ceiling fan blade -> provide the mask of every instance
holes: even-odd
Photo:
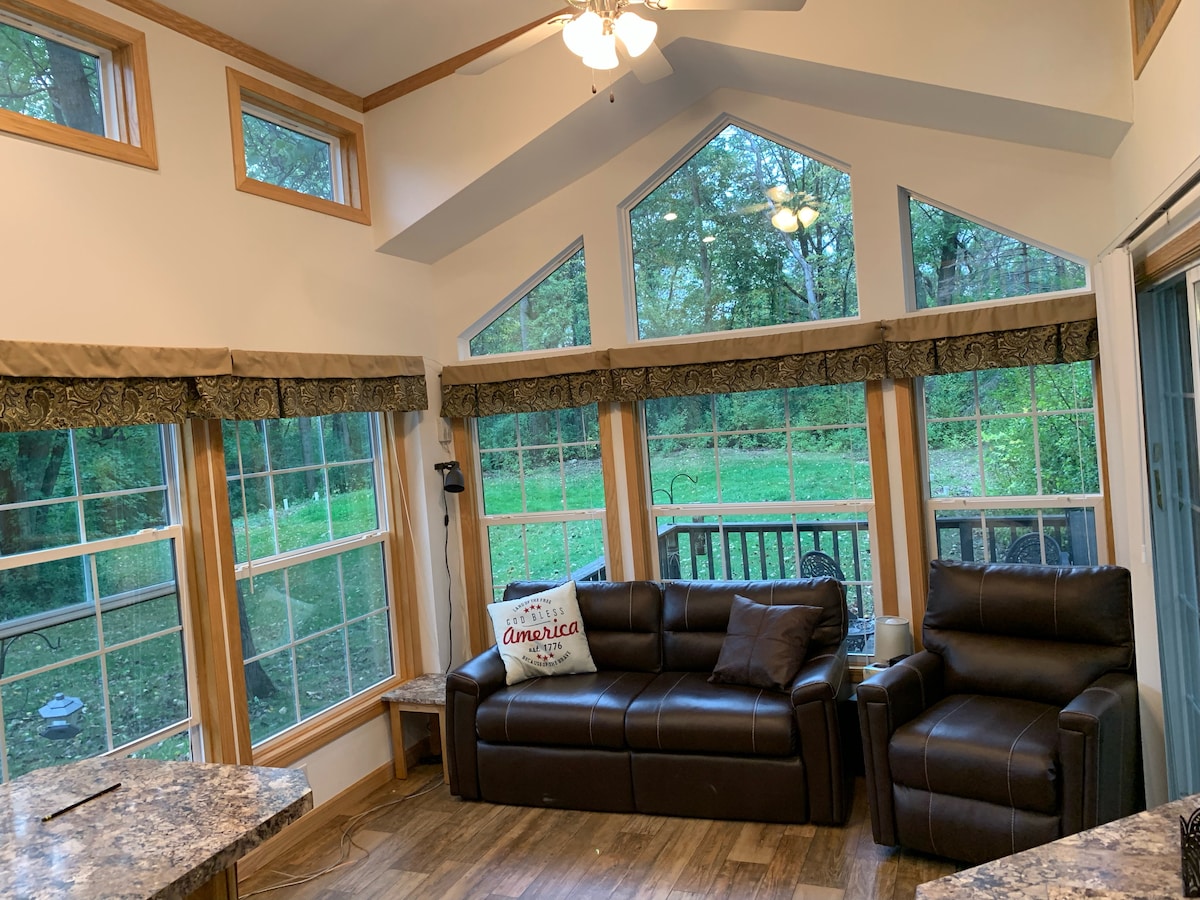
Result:
[[[640,56],[628,60],[631,68],[638,80],[643,83],[648,84],[673,74],[673,69],[655,42],[651,44]]]
[[[456,73],[466,75],[479,75],[495,67],[546,39],[556,36],[561,37],[563,24],[571,17],[557,14],[552,18],[535,24],[513,37],[455,69]]]
[[[772,11],[799,11],[805,4],[806,0],[650,0],[645,5],[652,9],[685,10]]]

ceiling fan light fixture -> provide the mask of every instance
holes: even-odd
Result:
[[[792,233],[798,230],[800,223],[799,219],[794,211],[787,207],[781,207],[772,215],[771,220],[772,225],[782,232],[788,233]]]
[[[584,65],[597,70],[608,70],[615,69],[619,64],[616,49],[616,35],[609,33],[600,36],[591,50],[583,58]]]
[[[579,57],[584,58],[597,51],[600,43],[604,37],[604,23],[600,16],[590,9],[565,24],[562,33],[564,42],[569,50]]]
[[[806,205],[801,207],[796,215],[798,220],[806,229],[812,225],[819,216],[819,212],[811,207]]]
[[[657,23],[643,18],[632,12],[626,11],[620,14],[615,21],[614,26],[616,35],[621,41],[629,55],[634,58],[638,57],[644,53],[654,41],[658,27]]]

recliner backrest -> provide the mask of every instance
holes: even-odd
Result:
[[[975,693],[1026,698],[1063,706],[1097,678],[1109,671],[1133,672],[1134,655],[1130,572],[1118,566],[1064,567],[931,562],[929,595],[922,631],[925,649],[942,655],[945,661],[945,689],[947,693]]]
[[[835,648],[846,638],[849,625],[844,586],[832,578],[818,578],[776,581],[730,582],[669,581],[664,583],[663,629],[664,665],[667,671],[711,671],[716,665],[728,625],[733,598],[736,594],[767,605],[804,605],[821,607],[823,611],[810,642],[809,656]]]
[[[658,583],[650,581],[612,582],[581,582],[576,582],[576,591],[590,653],[598,669],[605,670],[652,672],[662,671],[662,592]],[[503,600],[513,600],[554,587],[562,582],[514,582],[506,587]]]

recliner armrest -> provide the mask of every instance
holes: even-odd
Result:
[[[790,695],[793,708],[812,702],[826,702],[836,700],[846,679],[848,669],[845,644],[835,650],[807,659],[800,668],[792,684]]]
[[[493,647],[461,665],[448,674],[446,686],[446,711],[445,715],[446,739],[443,753],[448,754],[451,793],[474,801],[480,798],[477,767],[476,716],[479,703],[506,686],[505,667],[497,649]]]
[[[1126,816],[1135,810],[1138,794],[1138,740],[1137,684],[1134,675],[1123,673],[1108,673],[1095,681],[1060,711],[1059,718],[1059,751],[1063,774],[1063,836]]]
[[[926,651],[922,651],[878,673],[858,686],[856,697],[873,836],[877,844],[894,845],[898,843],[888,749],[891,738],[896,729],[942,698],[944,694],[944,665],[942,656]]]

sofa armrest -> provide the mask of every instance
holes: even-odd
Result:
[[[924,650],[874,675],[857,687],[857,708],[863,748],[864,766],[874,841],[882,845],[896,845],[897,839],[888,749],[891,737],[896,729],[939,700],[944,693],[943,662],[940,656]]]
[[[845,765],[840,745],[841,735],[836,701],[848,677],[847,652],[844,643],[834,650],[821,653],[805,661],[792,684],[790,695],[799,735],[800,749],[806,777],[810,819],[814,824],[843,824],[850,811],[849,773]]]
[[[476,715],[480,703],[507,685],[504,664],[497,649],[493,647],[456,668],[447,676],[445,721],[446,727],[446,740],[442,752],[448,754],[451,793],[469,800],[480,799],[477,770]]]
[[[1063,836],[1067,835],[1132,814],[1138,802],[1139,750],[1138,696],[1135,676],[1124,673],[1109,673],[1096,680],[1060,711],[1059,718],[1059,752],[1063,776]]]

